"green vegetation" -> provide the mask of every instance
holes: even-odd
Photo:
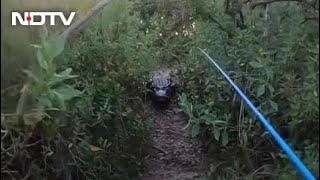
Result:
[[[197,48],[199,47],[218,59],[218,63],[225,69],[239,87],[249,96],[298,154],[315,175],[319,176],[319,24],[310,15],[318,14],[319,0],[314,3],[308,1],[271,3],[264,7],[251,2],[208,0],[160,0],[156,1],[136,0],[119,0],[113,2],[94,18],[90,25],[76,40],[69,44],[54,36],[43,41],[33,36],[32,45],[16,53],[12,42],[3,43],[1,49],[2,53],[1,64],[5,67],[1,77],[1,177],[8,179],[28,178],[35,179],[132,179],[142,172],[150,143],[152,131],[149,125],[149,114],[145,108],[145,82],[150,72],[163,63],[173,65],[178,68],[181,93],[178,105],[190,118],[190,122],[186,129],[195,137],[200,138],[214,160],[209,173],[213,179],[301,179],[287,158],[268,134],[253,117],[239,98],[223,78]],[[240,27],[235,26],[241,21],[235,12],[239,7],[243,10],[244,22]],[[21,65],[17,63],[23,57],[27,59]],[[29,70],[22,70],[29,63]]]

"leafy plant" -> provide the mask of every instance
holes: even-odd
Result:
[[[43,42],[42,45],[32,45],[37,48],[37,64],[34,68],[34,72],[26,70],[26,72],[30,79],[29,82],[28,91],[30,91],[34,97],[36,97],[39,105],[44,109],[51,108],[60,108],[65,111],[65,103],[73,98],[81,95],[81,92],[77,90],[72,86],[64,83],[67,79],[72,79],[78,76],[74,75],[71,75],[72,68],[68,68],[63,71],[57,74],[54,60],[57,56],[61,54],[64,48],[64,40],[60,37],[53,37],[47,41]]]
[[[189,117],[189,121],[186,127],[185,128],[189,127],[190,124],[191,133],[192,137],[195,137],[200,134],[203,130],[201,132],[201,127],[203,127],[203,125],[206,125],[206,128],[209,128],[215,140],[220,141],[223,146],[225,146],[228,144],[229,140],[227,129],[227,124],[228,118],[227,116],[225,120],[218,120],[216,114],[215,116],[214,112],[210,112],[209,107],[208,107],[201,105],[197,105],[193,106],[193,105],[188,99],[185,93],[182,93],[179,104],[181,108],[182,111],[186,113]]]

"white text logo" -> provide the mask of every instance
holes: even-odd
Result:
[[[17,25],[17,20],[18,20],[20,24],[26,26],[28,25],[33,26],[37,26],[44,25],[46,20],[46,16],[50,18],[50,25],[55,25],[55,21],[57,16],[60,17],[61,20],[63,24],[67,26],[70,25],[75,15],[75,12],[71,12],[70,16],[67,19],[62,12],[24,12],[24,17],[22,17],[20,13],[16,12],[12,12],[12,25]],[[35,17],[40,17],[40,21],[34,21]]]

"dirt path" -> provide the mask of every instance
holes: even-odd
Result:
[[[207,167],[205,154],[201,150],[201,144],[196,139],[192,139],[186,130],[181,130],[187,125],[187,118],[181,113],[175,111],[169,110],[155,111],[154,109],[153,116],[154,133],[153,140],[153,147],[147,160],[145,172],[141,178],[141,180],[190,180],[199,179],[203,180]]]

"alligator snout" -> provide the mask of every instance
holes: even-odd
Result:
[[[173,90],[172,87],[166,87],[164,88],[155,88],[153,92],[153,99],[156,101],[170,101],[170,98],[171,100],[173,94]]]
[[[155,91],[155,95],[159,97],[168,97],[168,95],[167,91],[166,91],[162,89],[161,90],[157,90]]]

